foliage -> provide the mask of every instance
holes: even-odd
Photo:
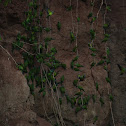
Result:
[[[76,91],[73,96],[69,96],[67,90],[65,89],[64,82],[66,82],[65,77],[63,74],[60,78],[59,76],[59,81],[57,81],[57,76],[59,72],[56,72],[58,68],[66,70],[67,68],[66,64],[63,63],[59,61],[55,58],[55,56],[58,52],[56,48],[54,47],[50,48],[49,45],[51,41],[57,39],[50,36],[46,36],[42,41],[44,42],[40,42],[38,35],[43,33],[43,31],[48,34],[53,30],[49,27],[45,27],[41,26],[41,22],[40,18],[43,18],[43,11],[38,14],[38,10],[39,6],[36,0],[35,0],[29,3],[29,10],[25,13],[27,17],[26,16],[26,20],[22,22],[22,26],[25,28],[27,35],[28,36],[24,36],[20,34],[18,34],[15,42],[13,42],[12,46],[12,50],[14,53],[14,50],[19,50],[17,51],[23,50],[21,53],[24,60],[24,62],[22,63],[18,63],[17,67],[25,76],[32,95],[35,96],[34,92],[36,87],[40,89],[38,93],[42,95],[42,97],[45,97],[50,90],[56,95],[59,91],[61,96],[61,97],[58,96],[57,100],[59,105],[62,106],[63,102],[63,100],[62,96],[66,97],[67,104],[70,104],[74,110],[77,115],[80,111],[84,111],[88,109],[88,103],[92,98],[94,105],[97,99],[97,95],[96,94],[92,94],[90,95],[86,94],[84,87],[82,84],[85,80],[87,76],[79,72],[84,72],[81,70],[84,66],[82,64],[78,63],[79,57],[77,54],[72,60],[70,64],[71,69],[75,72],[79,73],[75,79],[73,81],[73,86],[75,87]],[[106,49],[106,56],[102,57],[103,58],[98,61],[94,60],[90,63],[91,74],[93,68],[98,66],[101,67],[104,65],[104,69],[108,72],[107,66],[110,62],[108,57],[110,53],[110,51],[108,47]],[[94,41],[96,37],[96,33],[97,31],[92,27],[89,32],[90,36],[91,43],[88,44],[91,53],[90,54],[93,60],[97,57],[98,51],[97,47],[94,46]],[[99,94],[100,96],[99,101],[102,107],[105,103],[104,100],[100,93],[100,85],[97,81],[96,83],[92,74],[92,78],[94,79],[94,83],[96,90]],[[90,12],[87,17],[91,22],[90,21],[91,26],[96,21],[98,17],[94,16],[93,12]],[[44,10],[46,11],[47,15],[46,19],[49,20],[51,16],[55,13],[46,6],[44,6]],[[70,36],[70,41],[73,45],[76,40],[77,42],[77,36],[71,29]],[[110,36],[109,34],[105,33],[102,42],[106,42],[109,40]],[[58,32],[62,31],[61,30],[61,26],[62,26],[60,21],[58,21],[56,25]],[[72,51],[76,53],[77,53],[78,48],[79,47],[74,45]],[[109,26],[110,25],[106,23],[102,26],[105,31]],[[75,7],[71,6],[66,7],[67,11],[71,11]],[[121,72],[120,75],[124,74],[124,69],[120,66],[118,65],[119,68]],[[93,123],[96,123],[98,119],[98,116],[94,116]],[[104,78],[106,79],[107,83],[111,84],[111,81],[109,77]],[[6,7],[10,1],[11,3],[11,0],[7,0],[5,1],[5,5]],[[77,16],[76,20],[79,25],[80,19],[81,18]],[[109,96],[110,101],[113,101],[113,97],[110,93]],[[106,6],[107,11],[111,11],[111,10],[110,6]],[[26,48],[25,43],[33,46],[29,47],[31,48]],[[95,4],[91,2],[91,6],[92,8]],[[56,126],[60,125],[58,123],[54,125]]]

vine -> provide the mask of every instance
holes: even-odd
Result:
[[[105,9],[104,20],[104,26],[103,24],[105,38],[104,39],[102,42],[104,42],[108,41],[108,40],[110,36],[109,34],[106,34],[106,27],[107,29],[109,25],[107,24],[106,24],[105,20],[107,11],[111,11],[110,7],[106,5],[108,4],[107,3],[106,0],[105,0],[106,10]],[[111,93],[110,95],[109,86],[108,88],[109,85],[107,85],[108,93],[110,101],[110,103],[109,101],[111,113],[113,124],[115,126],[115,120],[113,114],[112,105],[113,97]],[[105,44],[106,54],[106,60],[107,66],[110,62],[108,58],[110,52],[108,46],[107,48],[107,43]],[[110,84],[111,84],[111,82],[108,76],[106,79],[106,81]],[[104,68],[108,73],[109,76],[109,72],[106,65]]]
[[[12,45],[12,51],[14,54],[14,50],[22,50],[21,54],[22,54],[24,61],[23,63],[17,63],[7,50],[1,45],[0,46],[2,49],[6,51],[8,55],[12,58],[16,65],[18,69],[22,71],[26,78],[31,94],[35,97],[35,87],[39,87],[39,92],[41,96],[42,94],[43,100],[43,105],[46,117],[52,125],[57,126],[61,125],[62,126],[66,126],[66,125],[62,116],[61,106],[62,104],[62,99],[60,96],[60,94],[66,97],[67,103],[70,103],[72,108],[75,108],[75,115],[82,110],[87,110],[89,101],[92,99],[94,104],[94,111],[95,113],[95,104],[97,96],[97,92],[100,96],[99,101],[102,107],[105,104],[103,99],[99,90],[99,85],[96,81],[92,71],[93,67],[106,64],[103,68],[108,72],[107,66],[110,62],[108,57],[110,52],[106,42],[109,40],[110,35],[105,32],[110,25],[105,22],[105,18],[108,11],[111,11],[111,8],[107,4],[106,0],[102,0],[98,11],[95,17],[93,12],[95,0],[91,0],[91,11],[87,17],[90,21],[91,28],[89,32],[91,42],[88,44],[90,52],[87,53],[92,56],[93,60],[90,65],[91,74],[95,88],[95,94],[90,95],[86,95],[83,86],[79,85],[86,79],[86,75],[82,74],[78,74],[77,78],[73,80],[73,86],[78,90],[72,98],[67,94],[65,88],[63,84],[65,77],[61,76],[59,83],[56,79],[58,72],[55,70],[60,67],[63,69],[66,69],[66,64],[62,63],[55,58],[57,51],[55,47],[52,47],[51,41],[55,39],[51,37],[51,16],[55,13],[49,9],[49,1],[47,0],[43,8],[42,13],[39,6],[41,5],[40,0],[39,0],[37,5],[37,0],[32,0],[29,4],[29,8],[27,12],[25,12],[26,20],[22,24],[26,31],[27,36],[22,35],[18,33],[16,40]],[[84,72],[80,69],[85,66],[78,63],[79,54],[78,49],[78,34],[80,18],[78,14],[79,1],[77,0],[76,7],[76,33],[75,33],[72,3],[72,1],[70,0],[70,6],[66,8],[71,14],[72,25],[72,29],[70,33],[70,43],[73,44],[75,43],[75,46],[72,51],[76,53],[76,57],[73,58],[70,65],[72,70],[83,73]],[[99,62],[96,62],[97,50],[96,50],[94,41],[96,37],[96,30],[94,27],[95,20],[98,24],[97,19],[105,1],[106,8],[105,6],[104,21],[103,27],[104,31],[104,38],[101,43],[105,42],[105,46],[106,54]],[[54,115],[56,119],[56,124],[53,124],[46,111],[45,107],[45,103],[44,101],[47,94],[51,94],[53,101],[53,109]],[[109,85],[107,85],[108,93],[110,101],[111,117],[112,115],[113,125],[115,126],[115,123],[111,103],[112,105],[113,97],[109,90]],[[46,21],[47,23],[45,28],[42,25],[41,19],[45,10],[46,14]],[[94,113],[93,124],[95,124],[99,117]],[[57,26],[59,33],[61,29],[61,22],[58,21]],[[111,85],[111,81],[108,75],[105,80]],[[47,36],[43,39],[43,31],[47,32]],[[84,116],[84,126],[86,125],[86,120]],[[48,46],[51,45],[51,48]]]
[[[61,68],[66,69],[66,65],[62,63],[61,63],[57,60],[56,60],[54,55],[58,52],[57,51],[55,48],[50,48],[52,49],[48,50],[48,45],[51,40],[53,40],[53,38],[51,38],[51,36],[44,38],[44,42],[46,43],[41,43],[40,40],[40,32],[41,34],[44,29],[47,33],[51,28],[47,27],[48,28],[43,28],[40,24],[40,16],[42,16],[42,13],[40,13],[40,8],[39,11],[39,17],[37,14],[38,7],[37,2],[36,0],[33,1],[29,3],[29,5],[30,8],[28,12],[26,12],[27,16],[27,18],[22,24],[26,30],[28,36],[22,36],[19,34],[18,33],[17,40],[17,41],[13,43],[13,49],[18,49],[18,50],[22,49],[24,51],[22,54],[24,59],[24,63],[18,64],[18,69],[22,71],[26,76],[27,81],[30,88],[30,91],[33,96],[34,96],[35,86],[39,87],[40,89],[39,93],[42,93],[42,95],[44,98],[48,91],[47,92],[48,87],[51,92],[52,97],[54,101],[54,113],[57,120],[57,124],[60,125],[65,126],[65,124],[62,118],[60,106],[58,103],[59,97],[58,93],[54,93],[59,91],[56,90],[60,87],[55,84],[57,83],[55,78],[57,75],[58,74],[54,71],[59,67],[63,67]],[[23,41],[33,44],[32,50],[31,48],[27,51],[23,47],[25,43],[20,42]],[[51,17],[53,13],[45,4],[45,6],[44,8],[47,14],[47,19]],[[61,93],[63,93],[64,88],[62,85],[60,88]],[[58,82],[61,84],[63,83],[63,79],[61,82]],[[40,6],[40,1],[39,4]],[[50,120],[48,117],[47,118]],[[58,113],[58,117],[57,115]]]
[[[102,0],[101,3],[100,7],[97,13],[97,16],[95,17],[93,17],[93,7],[92,7],[92,11],[89,13],[88,17],[89,18],[87,19],[92,18],[91,23],[91,28],[90,32],[91,38],[91,43],[89,44],[89,48],[93,53],[90,55],[93,57],[97,56],[96,55],[94,52],[96,52],[96,49],[94,48],[94,44],[93,42],[95,38],[96,34],[95,30],[93,29],[93,25],[95,20],[97,21],[99,14],[104,3],[104,1]],[[92,67],[100,65],[104,64],[106,61],[107,65],[110,63],[110,62],[108,58],[107,57],[109,54],[109,48],[106,47],[106,43],[105,45],[106,49],[106,56],[102,57],[104,58],[100,60],[97,64],[98,65],[96,65],[95,61],[95,57],[94,59],[94,60],[91,64],[91,74],[94,81],[94,84],[96,84],[96,91],[98,91],[99,95],[100,95],[100,99],[99,100],[101,103],[102,106],[104,103],[103,98],[102,98],[100,93],[98,89],[100,88],[98,88],[99,86],[97,85],[100,85],[96,82],[95,81],[94,76],[92,72]],[[105,31],[108,27],[109,25],[105,23],[105,18],[107,11],[111,11],[110,7],[108,6],[107,5],[106,0],[105,0],[106,8],[104,16],[104,24],[103,26],[104,30],[104,34],[105,38],[101,41],[103,42],[107,42],[110,36],[110,35],[105,33]],[[113,115],[111,104],[112,99],[113,101],[113,96],[109,93],[109,89],[107,86],[108,90],[108,94],[111,101],[110,100],[110,105],[111,113],[114,126],[115,125]],[[106,81],[110,84],[111,84],[110,78],[108,77],[106,77]],[[95,94],[95,95],[92,96],[93,100],[94,102],[96,98],[96,92]],[[94,6],[94,2],[96,1],[92,2],[91,0],[91,6],[93,6]],[[107,66],[104,66],[104,68],[107,72]],[[97,116],[97,120],[98,119],[97,115],[95,118],[95,120]],[[96,23],[97,25],[97,22]]]

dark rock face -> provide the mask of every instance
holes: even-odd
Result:
[[[5,122],[12,126],[50,126],[50,124],[40,117],[45,117],[45,109],[50,119],[52,118],[53,112],[53,103],[52,99],[49,94],[43,99],[42,95],[38,94],[39,89],[36,89],[35,100],[33,98],[30,94],[30,92],[25,78],[20,71],[17,70],[13,61],[0,46],[0,71],[1,69],[0,78],[0,118],[0,126],[4,126]],[[107,76],[107,72],[103,68],[103,66],[99,66],[92,68],[92,72],[90,69],[90,65],[93,60],[91,56],[88,48],[88,44],[90,40],[90,23],[87,18],[88,15],[91,9],[89,0],[79,0],[79,7],[78,11],[80,19],[81,19],[78,26],[79,29],[78,34],[79,63],[84,65],[84,68],[82,68],[82,74],[86,75],[85,81],[80,83],[85,90],[85,94],[91,95],[96,93],[97,97],[95,105],[91,100],[87,110],[80,112],[76,115],[71,106],[67,104],[65,97],[63,97],[63,103],[61,107],[62,111],[62,115],[66,123],[66,126],[72,126],[76,123],[83,126],[85,122],[85,126],[107,126],[108,124],[110,112],[108,93],[108,91],[111,87],[106,81],[105,78]],[[121,76],[117,63],[126,68],[126,32],[125,30],[126,24],[124,15],[126,15],[126,5],[122,4],[124,0],[115,0],[113,1],[109,1],[112,9],[112,12],[107,16],[107,20],[110,24],[111,28],[107,31],[110,32],[111,38],[109,42],[109,45],[111,53],[110,57],[111,63],[111,70],[109,75],[111,79],[112,86],[112,94],[114,95],[113,108],[113,112],[115,120],[116,126],[126,126],[126,74],[122,75]],[[65,74],[65,79],[64,84],[66,91],[70,96],[74,95],[78,90],[74,88],[72,83],[79,73],[75,72],[70,68],[70,64],[72,60],[76,55],[76,54],[72,52],[74,45],[69,44],[70,42],[69,33],[73,27],[76,32],[76,0],[72,1],[73,9],[73,26],[72,24],[71,15],[70,11],[66,11],[65,7],[70,5],[69,0],[58,1],[60,0],[50,1],[50,9],[54,11],[54,14],[51,18],[51,23],[52,31],[51,35],[55,38],[55,41],[52,41],[52,45],[57,49],[58,53],[56,56],[56,58],[67,65],[67,69],[65,70],[60,69],[59,77]],[[11,53],[11,43],[16,40],[14,39],[18,33],[25,34],[25,32],[20,23],[25,19],[24,13],[28,8],[26,1],[20,0],[12,0],[12,3],[5,7],[0,3],[0,34],[2,38],[0,44],[8,50],[17,62],[21,62],[22,58],[19,52]],[[103,28],[102,23],[103,21],[102,14],[100,13],[96,27],[98,34],[95,41],[95,46],[98,51],[98,54],[95,60],[98,62],[102,57],[105,53],[105,44],[100,42],[103,38]],[[95,6],[94,11],[95,15],[98,11],[100,4],[100,0],[97,0]],[[60,32],[57,30],[56,25],[59,20],[63,24]],[[103,96],[105,104],[102,108],[99,101],[100,94]],[[96,88],[94,84],[94,80],[98,82],[99,86],[100,92],[96,92]],[[94,116],[98,116],[98,121],[94,125],[93,122]],[[43,24],[46,28],[46,19],[43,19]],[[47,33],[43,33],[43,37],[45,37]],[[42,1],[41,5],[47,1]]]
[[[126,73],[122,75],[120,75],[120,71],[117,65],[118,64],[119,64],[125,68],[126,68],[126,30],[125,32],[126,24],[126,1],[124,0],[119,0],[121,1],[115,0],[113,1],[109,1],[109,3],[111,6],[112,10],[110,14],[108,16],[108,23],[109,21],[111,25],[110,29],[111,39],[109,43],[109,44],[111,51],[110,60],[111,58],[111,66],[110,77],[112,81],[112,92],[114,96],[113,106],[113,110],[114,114],[115,122],[117,125],[119,122],[119,126],[126,125]]]

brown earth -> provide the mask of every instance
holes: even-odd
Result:
[[[46,36],[51,35],[51,37],[56,39],[51,42],[50,47],[56,47],[57,51],[56,58],[67,65],[66,71],[60,68],[58,70],[60,71],[57,80],[64,74],[65,78],[64,85],[66,89],[66,94],[72,96],[78,91],[72,84],[74,79],[76,79],[78,74],[85,74],[86,78],[84,81],[79,83],[85,90],[85,95],[91,95],[96,94],[97,98],[95,104],[91,99],[88,106],[88,110],[81,111],[76,116],[74,109],[71,108],[70,104],[67,103],[64,95],[63,98],[63,103],[61,106],[62,116],[67,126],[75,126],[77,124],[83,126],[85,122],[85,126],[113,126],[111,119],[108,92],[108,88],[111,92],[111,87],[106,81],[107,73],[104,69],[104,65],[95,67],[90,70],[90,64],[92,63],[93,59],[91,55],[90,56],[91,52],[88,47],[88,43],[90,42],[90,35],[89,31],[91,27],[90,22],[87,17],[91,10],[90,2],[87,0],[83,1],[79,0],[78,13],[81,20],[80,21],[78,27],[78,46],[79,58],[78,62],[84,66],[80,72],[75,72],[70,68],[70,64],[72,60],[76,55],[72,50],[76,43],[70,44],[70,32],[74,26],[74,31],[76,34],[76,0],[72,0],[73,10],[73,26],[72,23],[71,12],[66,10],[63,5],[69,6],[70,2],[67,0],[60,1],[58,0],[53,1],[51,0],[49,2],[50,10],[54,10],[54,13],[50,19],[50,23],[44,18],[43,20],[43,24],[46,28],[49,25],[51,25],[52,30],[50,35],[44,32],[41,38],[42,40]],[[0,43],[6,50],[0,47],[0,111],[0,126],[4,126],[4,124],[11,126],[50,126],[48,118],[54,122],[56,121],[54,117],[53,105],[53,101],[51,97],[49,92],[44,99],[39,93],[36,93],[40,90],[36,87],[35,100],[30,93],[26,80],[23,74],[17,69],[15,64],[11,57],[7,53],[7,51],[12,55],[16,62],[23,62],[20,52],[16,51],[12,54],[11,49],[11,44],[15,39],[18,33],[25,34],[24,28],[22,28],[21,23],[25,18],[24,13],[22,13],[28,9],[27,3],[23,1],[12,0],[12,3],[5,7],[0,3],[0,34],[2,39]],[[116,64],[118,63],[124,66],[126,65],[126,60],[125,31],[122,30],[123,24],[122,17],[120,17],[120,13],[123,11],[116,6],[121,4],[116,1],[111,2],[110,5],[112,5],[112,12],[107,16],[107,20],[111,25],[109,31],[111,35],[111,40],[108,44],[111,50],[110,61],[111,59],[111,66],[110,75],[112,86],[112,92],[114,96],[113,109],[114,116],[116,125],[121,126],[125,125],[126,116],[125,85],[126,74],[119,76],[119,70]],[[106,45],[101,42],[103,38],[103,15],[101,12],[96,24],[94,24],[94,28],[96,28],[97,35],[94,43],[97,50],[97,55],[95,59],[96,62],[99,62],[105,54]],[[94,11],[95,16],[98,11],[100,5],[100,1],[96,0]],[[60,33],[57,29],[56,25],[59,20],[62,25]],[[102,107],[99,100],[101,94],[103,98],[105,103]],[[96,88],[94,82],[99,82],[99,92],[100,93],[96,92]],[[98,120],[94,125],[93,122],[95,116],[98,116]],[[42,6],[45,1],[42,1],[41,4]],[[59,92],[59,97],[63,97],[62,96]],[[49,117],[46,116],[45,111]],[[43,120],[44,117],[47,121]],[[118,16],[119,18],[115,18]]]

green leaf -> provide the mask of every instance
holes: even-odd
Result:
[[[30,2],[29,5],[31,7],[35,4],[32,2]]]
[[[80,97],[78,100],[78,105],[82,105],[82,101]]]
[[[44,64],[50,68],[52,67],[52,64],[48,62],[47,62]]]
[[[20,41],[21,39],[21,34],[18,34],[16,39],[18,40],[16,41]]]
[[[35,93],[33,92],[30,93],[34,96],[35,96]]]
[[[33,29],[34,32],[39,32],[39,27],[38,26],[34,26]],[[33,35],[32,38],[33,36],[32,40],[35,40],[35,37]]]
[[[94,120],[93,123],[93,124],[96,123],[97,119],[98,121],[98,116],[95,116],[93,120]]]
[[[105,8],[109,11],[111,11],[111,10],[110,6],[108,6]]]
[[[126,68],[123,67],[119,64],[117,64],[119,68],[120,72],[120,75],[122,75],[126,72]]]
[[[107,54],[108,56],[110,53],[110,51],[108,47],[107,48],[106,52]]]
[[[78,89],[80,89],[80,91],[84,91],[83,87],[82,86],[78,86]]]
[[[30,90],[32,93],[34,90],[34,84],[32,83],[33,84],[29,84]]]
[[[87,110],[87,106],[85,105],[83,105],[82,108],[86,110]]]
[[[86,96],[88,97],[83,98],[83,104],[86,105],[87,105],[90,99],[90,96]]]
[[[24,69],[22,64],[17,66],[19,70],[23,71],[23,69]]]
[[[69,96],[67,94],[66,97],[67,103],[71,102],[71,100]]]
[[[58,69],[56,68],[60,67],[60,64],[58,63],[53,63],[54,69]]]
[[[46,37],[44,40],[46,42],[50,42],[48,41],[54,40],[54,39],[50,37]]]
[[[51,52],[57,53],[57,50],[55,48],[51,48]]]
[[[92,95],[93,102],[95,103],[96,101],[96,95]]]
[[[76,114],[83,109],[80,107],[76,107],[75,112]]]
[[[106,81],[111,84],[111,81],[109,77],[106,77]]]
[[[70,34],[71,42],[75,41],[75,37],[73,33],[74,32],[70,32]]]
[[[90,30],[91,40],[95,39],[96,33],[94,32],[96,31],[92,29]]]
[[[17,42],[13,42],[12,45],[13,49],[18,49],[19,50],[23,47],[23,43],[19,41],[15,41]]]
[[[81,92],[77,92],[75,95],[81,96],[83,93]]]
[[[46,94],[46,91],[43,91],[43,98]]]
[[[109,24],[104,24],[103,27],[105,29],[109,27]]]
[[[51,29],[49,28],[44,28],[44,29],[47,33],[51,31]]]
[[[78,60],[79,57],[77,55],[72,61],[74,62]]]
[[[44,52],[43,51],[43,46],[41,45],[39,45],[40,53]]]
[[[91,23],[92,23],[98,18],[95,17],[93,17]]]
[[[62,105],[62,98],[59,98],[59,104]]]
[[[25,36],[21,36],[21,38],[23,41],[27,41],[27,37]]]
[[[89,12],[88,19],[92,17],[93,15],[92,11],[90,14]]]
[[[73,49],[73,52],[77,52],[77,47],[76,45]]]
[[[59,21],[57,24],[57,28],[60,32],[61,28],[61,23]]]
[[[43,14],[43,12],[40,12],[40,16],[44,15]]]
[[[34,11],[36,11],[38,7],[38,5],[36,3],[33,5]],[[34,12],[35,13],[35,17],[38,15]]]
[[[78,75],[79,80],[82,81],[85,79],[85,75],[80,76],[82,75]]]
[[[89,4],[92,6],[94,6],[94,3],[92,2]]]
[[[96,90],[98,91],[99,86],[97,82],[96,85]]]
[[[72,60],[71,64],[71,68],[74,69],[74,62]]]
[[[101,106],[105,105],[104,104],[104,101],[102,97],[100,97],[99,101],[101,102]]]
[[[57,123],[52,126],[59,126],[59,124]]]
[[[108,38],[106,37],[101,41],[103,42],[107,42],[108,40]]]
[[[46,82],[46,78],[42,78],[42,82],[45,83]]]
[[[61,85],[64,81],[64,74],[60,79]]]
[[[109,96],[110,101],[113,101],[113,97],[111,93]]]
[[[40,63],[43,63],[44,59],[43,61],[43,58],[39,58],[37,61]]]
[[[61,93],[65,93],[65,89],[62,85],[62,87],[60,87],[60,91]]]
[[[75,71],[81,71],[77,68],[74,68]]]
[[[36,76],[36,78],[35,76],[36,86],[41,86],[42,84],[42,80],[40,76]]]
[[[92,44],[90,43],[88,43],[89,50],[91,47],[92,49]]]
[[[55,12],[53,12],[48,9],[48,16],[54,15],[52,14]]]
[[[1,36],[0,35],[0,40],[2,40]]]
[[[25,77],[27,80],[27,82],[29,82],[31,78],[30,75],[26,75]]]
[[[91,63],[91,69],[94,65],[95,66],[96,63],[94,62]]]
[[[121,75],[122,75],[126,72],[126,68],[122,68],[120,74]]]
[[[106,65],[105,67],[104,65],[104,69],[107,71],[108,70]]]
[[[101,58],[105,59],[108,57],[104,56]]]
[[[80,17],[77,17],[77,22],[80,22]]]
[[[79,68],[79,67],[83,67],[84,66],[78,63],[74,65]]]
[[[104,61],[108,64],[111,62],[109,61],[111,60],[107,59]]]
[[[25,69],[28,65],[28,60],[25,60],[24,63],[24,64]]]
[[[71,104],[72,109],[75,105],[76,103],[76,98],[74,96],[73,98],[71,98],[70,102]]]
[[[68,9],[66,10],[71,11],[72,10],[72,6],[70,6],[66,8]]]
[[[4,6],[7,6],[9,2],[10,4],[11,2],[11,0],[7,0],[4,2]]]
[[[93,48],[89,48],[91,51],[96,52],[96,49],[92,47]]]
[[[94,53],[92,53],[91,56],[96,56],[96,54]]]
[[[102,65],[104,62],[104,60],[102,60],[98,62],[97,65]]]
[[[66,64],[62,64],[61,62],[61,67],[65,69],[66,69]]]
[[[39,91],[39,93],[43,92],[45,89],[46,88],[41,88]]]
[[[78,81],[79,80],[74,80],[73,83],[73,85],[77,87]]]
[[[53,88],[53,91],[56,92],[56,86],[54,84]]]
[[[111,36],[108,34],[104,34],[105,37],[109,38]]]

